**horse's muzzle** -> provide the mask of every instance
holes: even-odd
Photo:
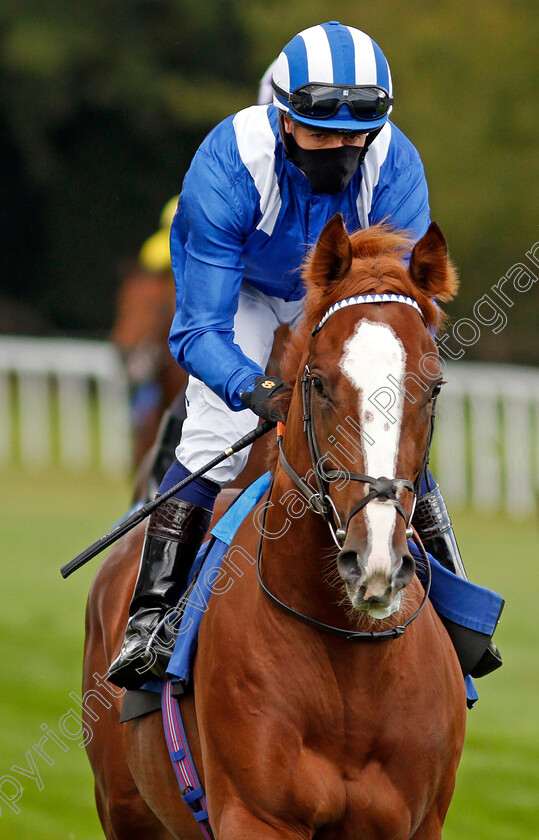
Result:
[[[337,560],[338,571],[345,584],[348,596],[354,608],[369,614],[374,618],[383,619],[397,611],[400,607],[402,596],[402,589],[411,582],[415,569],[414,559],[407,553],[391,552],[393,556],[388,558],[387,569],[377,568],[373,571],[368,570],[368,558],[350,548],[343,548],[339,553]]]

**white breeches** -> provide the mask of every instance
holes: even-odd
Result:
[[[257,426],[259,418],[248,409],[236,412],[230,410],[218,396],[199,380],[190,376],[186,391],[187,416],[183,424],[181,440],[176,450],[176,458],[191,472],[201,467],[230,445]],[[264,371],[268,362],[273,344],[275,330],[283,323],[295,328],[303,315],[303,300],[287,301],[263,294],[245,281],[241,288],[238,307],[234,322],[235,342],[247,357],[258,363]],[[244,467],[251,447],[231,456],[204,475],[223,487],[235,478]]]

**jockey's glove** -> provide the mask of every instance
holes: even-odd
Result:
[[[241,400],[243,404],[261,418],[275,422],[285,422],[288,405],[286,401],[284,406],[279,398],[291,390],[283,382],[279,377],[259,375],[254,379],[254,388],[250,391],[244,391],[241,395]]]

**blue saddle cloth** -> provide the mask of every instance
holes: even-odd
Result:
[[[207,607],[210,596],[221,575],[221,562],[240,524],[267,491],[271,483],[271,476],[269,471],[253,483],[242,493],[211,531],[212,539],[201,547],[187,581],[187,588],[198,574],[178,628],[178,636],[168,669],[168,673],[173,682],[180,680],[186,684],[190,681],[192,665],[197,646],[200,622]],[[463,579],[441,566],[433,556],[429,554],[432,581],[429,598],[438,614],[460,625],[490,636],[494,632],[503,604],[503,599],[498,593]],[[420,554],[415,544],[409,541],[409,549],[417,564],[417,573],[420,580],[425,581],[425,572]],[[472,705],[479,698],[471,677],[466,675],[465,680],[468,705]],[[154,691],[161,691],[160,681],[149,681],[142,688]]]

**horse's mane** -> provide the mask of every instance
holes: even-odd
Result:
[[[299,366],[313,329],[332,305],[337,302],[353,296],[374,293],[396,293],[410,297],[418,303],[428,328],[442,328],[446,318],[445,314],[421,288],[412,281],[405,259],[409,254],[414,241],[406,233],[396,230],[385,222],[351,234],[350,239],[353,257],[350,269],[342,278],[328,283],[326,263],[316,257],[320,244],[312,250],[306,258],[301,269],[306,288],[304,317],[297,330],[290,335],[281,364],[281,375],[286,385],[293,388]],[[447,300],[454,296],[458,284],[456,272],[448,258],[447,265],[447,275],[440,284],[439,300]],[[282,408],[288,409],[292,392],[288,392],[281,397]],[[276,452],[273,447],[269,454],[270,467],[274,467]]]

